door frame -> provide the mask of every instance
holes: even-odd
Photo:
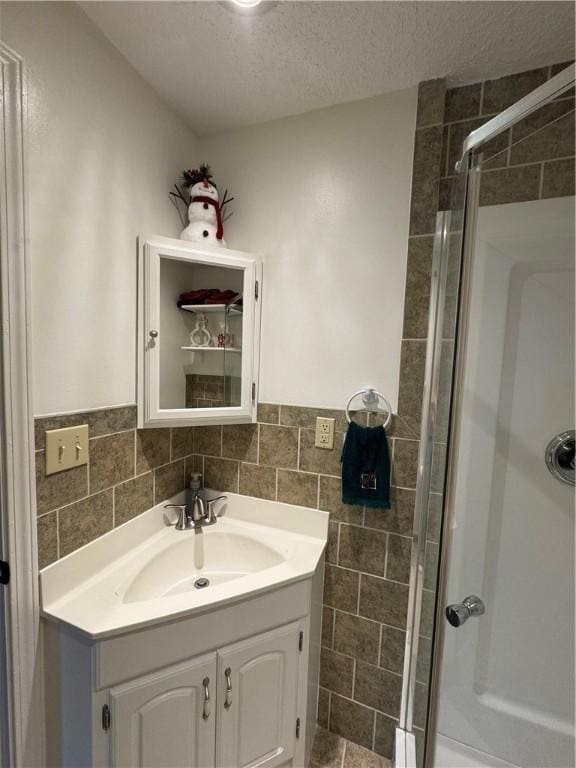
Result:
[[[0,307],[2,326],[0,357],[0,528],[2,552],[11,569],[10,582],[4,589],[4,616],[0,617],[5,627],[7,690],[7,717],[9,766],[43,766],[43,735],[40,628],[35,490],[30,328],[28,218],[26,170],[27,87],[24,59],[0,40],[0,280],[1,284]]]

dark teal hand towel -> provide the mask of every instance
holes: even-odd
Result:
[[[342,452],[342,501],[347,504],[362,505],[386,509],[390,509],[390,464],[387,439],[384,427],[363,427],[353,422],[348,427]]]

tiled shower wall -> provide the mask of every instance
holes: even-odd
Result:
[[[484,158],[480,194],[480,205],[493,205],[529,201],[546,198],[574,195],[575,174],[574,151],[574,91],[569,91],[498,136],[482,148]],[[440,191],[440,210],[450,208],[450,192],[454,175],[454,166],[460,155],[462,143],[467,134],[568,66],[569,61],[491,81],[487,81],[453,89],[447,92],[443,131],[442,175]]]
[[[437,197],[439,210],[450,209],[455,163],[460,157],[463,140],[470,132],[565,68],[568,62],[445,91],[441,80],[422,83],[419,93],[419,127],[416,133],[412,204],[400,388],[399,413],[418,432],[424,373],[430,276],[436,212],[434,202]],[[479,202],[481,206],[522,202],[574,194],[574,93],[568,92],[482,147],[483,160]],[[420,635],[414,720],[418,746],[426,720],[428,670],[431,662],[432,612],[436,597],[438,534],[445,464],[447,426],[453,346],[458,257],[452,246],[458,247],[460,238],[456,227],[452,236],[440,373],[439,412],[433,452],[430,509],[433,517],[427,536],[426,563],[423,599],[423,617],[419,630]]]
[[[339,449],[346,425],[343,412],[274,404],[259,404],[257,425],[137,430],[135,406],[36,419],[37,499],[40,567],[70,552],[182,489],[189,470],[204,471],[207,486],[327,510],[331,515],[325,583],[319,722],[347,739],[391,757],[394,729],[399,712],[408,592],[408,580],[427,327],[432,251],[437,209],[446,205],[451,169],[465,133],[528,92],[563,65],[447,91],[443,81],[429,81],[420,85],[415,146],[398,413],[389,432],[393,456],[392,509],[386,512],[341,504]],[[573,118],[567,117],[526,142],[520,152],[509,145],[518,136],[495,139],[495,151],[506,150],[493,160],[482,195],[483,205],[574,193]],[[46,477],[44,473],[44,430],[88,422],[91,436],[88,466]],[[436,513],[428,533],[428,555],[417,679],[422,693],[428,676],[439,521]],[[314,422],[317,415],[335,417],[337,436],[333,452],[314,448]],[[563,115],[571,103],[570,95],[549,106],[549,115]],[[440,510],[442,467],[437,466],[433,481]],[[416,712],[417,725],[424,725],[424,710]],[[416,697],[425,706],[425,695]]]

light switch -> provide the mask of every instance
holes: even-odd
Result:
[[[333,449],[334,441],[335,420],[332,418],[326,418],[316,417],[315,446],[319,448],[328,449]]]
[[[45,431],[46,476],[48,475],[88,463],[88,450],[89,430],[88,425],[79,425],[81,426]]]

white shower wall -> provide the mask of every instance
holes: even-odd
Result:
[[[447,626],[442,664],[436,766],[500,765],[502,761],[525,768],[573,766],[574,755],[574,489],[551,476],[543,459],[547,443],[558,433],[574,427],[574,197],[480,208],[474,258],[469,330],[467,341],[460,450],[456,464],[457,475],[447,603],[459,602],[469,594],[479,595],[486,605],[486,614],[457,629]]]

